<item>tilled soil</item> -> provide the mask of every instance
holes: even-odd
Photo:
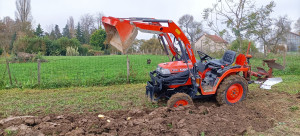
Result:
[[[207,100],[195,101],[195,106],[189,106],[174,108],[161,107],[154,109],[138,109],[119,111],[113,111],[97,113],[72,114],[68,113],[61,115],[47,115],[38,117],[34,116],[25,116],[11,117],[0,120],[0,126],[1,130],[0,135],[5,135],[8,131],[12,132],[15,130],[15,135],[148,135],[178,135],[182,136],[195,135],[237,135],[250,134],[254,132],[263,132],[276,126],[278,121],[284,120],[286,116],[291,115],[287,110],[289,106],[293,105],[299,101],[296,94],[294,96],[284,93],[273,93],[262,91],[258,93],[251,92],[247,100],[232,106],[226,105],[218,106],[214,100]],[[104,115],[104,117],[98,117],[99,114]],[[289,101],[285,101],[285,99],[290,99]]]

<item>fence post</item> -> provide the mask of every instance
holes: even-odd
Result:
[[[128,54],[127,56],[127,83],[130,83],[129,77],[130,75],[130,61],[128,57]]]
[[[286,67],[286,52],[287,52],[284,48],[283,61],[283,65],[285,69]]]
[[[11,86],[12,86],[12,80],[10,71],[9,62],[7,58],[6,60],[6,64],[8,73]],[[5,53],[5,55],[6,55],[6,54]]]
[[[39,58],[37,61],[38,65],[37,69],[37,73],[38,85],[40,85],[40,62],[41,62]]]

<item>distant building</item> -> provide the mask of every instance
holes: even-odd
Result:
[[[196,51],[198,50],[202,51],[206,53],[212,52],[225,51],[227,49],[228,43],[227,41],[226,41],[222,38],[216,35],[210,35],[206,33],[204,33],[195,43],[195,47],[194,47]]]
[[[287,39],[284,41],[279,42],[282,44],[285,44],[287,47],[287,51],[290,52],[295,52],[300,51],[300,35],[292,32],[288,32],[290,33],[287,33],[285,37]]]

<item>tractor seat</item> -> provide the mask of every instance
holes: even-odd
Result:
[[[210,61],[209,60],[209,64],[215,67],[221,67],[223,64],[223,66],[227,66],[231,65],[234,61],[236,56],[236,52],[229,50],[227,50],[224,54],[222,58],[223,59],[214,59]]]

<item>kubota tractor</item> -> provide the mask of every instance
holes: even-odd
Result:
[[[146,90],[146,94],[151,101],[156,101],[162,98],[167,98],[169,99],[167,103],[168,107],[174,107],[187,105],[193,103],[192,99],[215,95],[216,99],[219,104],[234,104],[243,100],[246,98],[248,91],[248,84],[253,82],[250,77],[255,76],[265,80],[272,76],[272,66],[268,73],[263,69],[257,72],[252,72],[248,62],[252,56],[248,54],[237,54],[233,51],[227,50],[221,59],[215,59],[201,51],[197,51],[199,58],[197,61],[188,39],[180,28],[171,20],[160,20],[152,18],[125,18],[103,17],[102,20],[107,36],[106,42],[112,45],[122,52],[124,53],[130,46],[137,35],[138,31],[157,34],[159,39],[163,46],[165,52],[169,57],[169,50],[172,54],[172,60],[171,57],[169,62],[159,64],[155,71],[150,72],[151,81],[147,82]],[[179,46],[178,50],[174,45],[175,41]],[[269,62],[274,65],[278,66],[274,61]],[[174,38],[174,40],[171,39],[171,34]],[[250,43],[248,49],[249,51]]]

